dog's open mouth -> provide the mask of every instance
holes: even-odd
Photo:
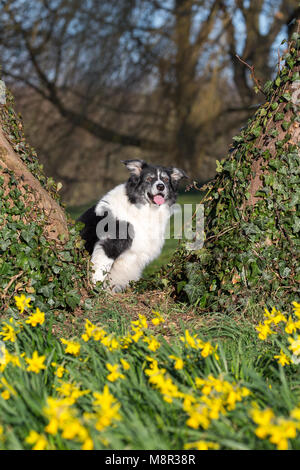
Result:
[[[155,204],[157,205],[161,205],[165,203],[165,199],[164,195],[160,194],[153,195],[149,193],[148,192],[148,196],[151,201]]]

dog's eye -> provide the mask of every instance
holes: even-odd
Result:
[[[149,177],[146,177],[145,181],[147,182],[151,182],[152,181],[152,177],[151,176],[147,176]]]
[[[168,177],[164,177],[162,178],[163,182],[168,183],[169,179]]]

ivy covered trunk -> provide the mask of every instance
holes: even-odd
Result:
[[[0,312],[6,311],[13,301],[14,295],[21,292],[30,295],[33,300],[37,299],[42,308],[51,307],[75,308],[80,301],[80,290],[87,275],[86,264],[81,258],[81,242],[74,227],[68,223],[64,210],[60,203],[58,193],[59,186],[52,180],[45,177],[35,152],[26,141],[23,132],[23,124],[14,111],[12,97],[7,90],[5,99],[0,106],[0,269]]]
[[[218,165],[217,176],[213,182],[206,187],[201,201],[205,209],[205,240],[203,248],[195,252],[186,252],[184,248],[177,252],[168,274],[168,279],[177,284],[181,296],[184,291],[190,301],[206,309],[229,311],[242,310],[248,306],[267,303],[282,305],[287,301],[296,299],[300,281],[299,252],[299,236],[300,228],[299,205],[300,194],[299,161],[300,121],[299,111],[300,97],[300,74],[299,35],[295,33],[287,54],[283,57],[284,62],[274,82],[268,82],[265,86],[266,101],[258,110],[239,135],[235,137],[228,157]]]

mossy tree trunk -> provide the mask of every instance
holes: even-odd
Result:
[[[68,223],[65,212],[59,201],[58,191],[59,187],[52,179],[46,178],[35,152],[25,140],[22,122],[13,110],[13,99],[7,91],[6,102],[0,104],[0,267],[0,301],[1,313],[8,309],[13,303],[13,297],[21,292],[30,295],[43,308],[60,307],[73,309],[80,303],[80,289],[83,285],[82,280],[87,275],[82,258],[81,243],[75,227]]]
[[[23,202],[25,206],[30,204],[32,209],[27,216],[34,218],[36,214],[40,211],[44,213],[46,223],[44,228],[46,237],[56,240],[68,236],[68,232],[67,223],[64,211],[58,203],[42,185],[37,176],[34,175],[29,168],[31,162],[36,161],[36,157],[32,155],[32,149],[24,144],[24,137],[22,134],[22,125],[20,121],[15,121],[14,117],[2,108],[0,122],[0,170],[1,184],[3,188],[1,192],[1,197],[9,196],[9,175],[13,174],[15,179],[18,183],[19,197]],[[14,205],[12,198],[8,197],[11,201]],[[5,125],[9,121],[9,126]]]
[[[229,156],[218,165],[218,174],[214,181],[206,187],[201,201],[205,207],[205,240],[203,248],[195,252],[186,252],[183,246],[176,254],[171,267],[167,274],[170,281],[178,285],[177,293],[185,293],[191,301],[206,309],[231,311],[246,308],[251,304],[255,305],[268,303],[282,305],[287,301],[295,300],[299,287],[300,275],[299,268],[299,241],[300,223],[299,204],[300,200],[299,173],[300,118],[299,114],[300,94],[300,75],[299,34],[295,33],[281,68],[274,82],[268,82],[265,87],[266,101],[258,110],[239,135],[235,137]]]

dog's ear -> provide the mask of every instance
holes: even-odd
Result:
[[[125,165],[132,175],[139,176],[140,176],[142,169],[142,168],[146,166],[146,163],[142,160],[135,159],[133,160],[124,160],[126,161],[121,160],[122,163],[125,164]]]
[[[182,179],[184,178],[188,178],[188,177],[184,170],[173,167],[172,169],[171,167],[171,177],[173,181],[178,182]]]

